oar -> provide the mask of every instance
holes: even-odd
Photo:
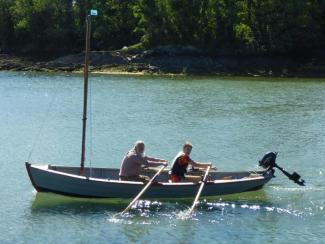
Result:
[[[211,166],[208,166],[207,168],[204,176],[199,189],[196,196],[194,201],[189,211],[188,210],[188,214],[191,214],[194,210],[197,204],[198,200],[200,196],[206,181],[206,179],[208,175],[209,169],[210,171]]]
[[[157,173],[153,176],[143,189],[139,193],[130,203],[121,213],[118,214],[121,215],[122,215],[126,213],[134,204],[146,191],[150,186],[153,182],[156,177],[160,174],[165,167],[166,167],[168,166],[164,166],[162,167],[161,167]]]

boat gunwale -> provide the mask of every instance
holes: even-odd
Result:
[[[33,185],[36,190],[39,188],[36,184],[33,178],[31,173],[30,168],[31,167],[44,171],[51,173],[83,180],[98,182],[115,184],[138,185],[145,185],[145,183],[136,181],[130,181],[114,180],[83,176],[67,173],[56,170],[50,169],[51,165],[34,165],[26,162],[26,167],[30,178]],[[207,185],[211,185],[228,184],[233,183],[253,181],[260,180],[264,180],[268,178],[261,175],[254,177],[245,177],[238,179],[225,179],[209,181],[206,182]],[[187,182],[179,182],[175,183],[171,182],[154,182],[151,186],[194,186],[199,185],[199,183]],[[98,169],[109,169],[116,170],[116,168],[95,168]],[[242,173],[240,172],[221,172],[224,173]],[[269,171],[261,171],[266,173]],[[251,172],[249,171],[241,171],[244,172]],[[70,167],[68,166],[62,166],[65,167]]]
[[[268,171],[269,170],[265,170],[259,169],[261,170],[254,170],[230,171],[224,171],[210,170],[210,173],[238,173],[236,174],[245,173],[256,173],[262,175]],[[70,168],[74,168],[78,169],[81,167],[77,166],[70,166],[60,165],[44,164],[38,165],[40,164],[35,164],[29,163],[33,166],[37,167],[41,167],[48,166],[49,171],[50,170],[50,168],[55,167]],[[85,169],[90,168],[88,169],[97,170],[114,170],[119,171],[119,168],[98,167],[97,167],[85,167]],[[144,168],[145,171],[154,172],[158,171],[156,169],[158,168],[159,170],[159,167],[147,167],[149,168]],[[165,169],[163,172],[163,173],[168,172],[171,170],[169,169]],[[192,171],[188,171],[191,172],[200,172],[196,170]],[[61,171],[53,169],[52,170],[56,171],[61,172]],[[202,173],[204,173],[203,170]]]

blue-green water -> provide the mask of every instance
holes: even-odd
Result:
[[[92,123],[92,140],[88,140],[87,164],[102,167],[119,167],[121,159],[135,140],[142,139],[147,143],[147,154],[171,160],[179,150],[184,140],[190,140],[194,143],[193,158],[200,161],[212,161],[221,170],[243,170],[256,169],[257,161],[267,150],[279,151],[278,163],[290,171],[298,171],[307,182],[307,186],[301,187],[289,181],[280,173],[261,191],[202,200],[195,215],[189,219],[184,219],[182,214],[190,205],[192,201],[142,201],[126,217],[111,218],[114,214],[123,209],[128,202],[120,200],[88,200],[34,192],[23,165],[32,150],[31,161],[37,163],[47,163],[67,165],[78,165],[80,156],[82,101],[82,79],[81,75],[0,72],[0,182],[1,188],[0,223],[0,243],[7,243],[177,243],[297,243],[324,243],[325,211],[325,81],[321,80],[270,79],[178,77],[154,77],[96,75],[91,77]]]

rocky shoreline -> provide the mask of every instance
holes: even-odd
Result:
[[[257,76],[286,77],[325,77],[325,59],[310,57],[279,57],[244,55],[222,55],[212,56],[206,55],[193,48],[167,47],[161,47],[156,49],[141,51],[124,49],[116,51],[95,51],[91,52],[91,64],[90,68],[91,72],[108,73],[154,74],[179,74],[202,75],[222,75]],[[39,61],[35,58],[4,54],[0,54],[0,70],[23,71],[35,71],[78,72],[82,71],[84,60],[84,53],[78,53],[44,61]]]

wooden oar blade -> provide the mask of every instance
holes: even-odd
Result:
[[[202,191],[206,181],[206,179],[208,175],[209,171],[211,167],[212,166],[208,166],[206,170],[205,174],[202,181],[197,194],[191,207],[188,213],[189,214],[191,214],[194,210],[197,205],[199,197],[200,197]]]
[[[153,182],[156,177],[161,173],[163,169],[167,167],[168,166],[164,166],[159,169],[159,170],[150,180],[145,186],[137,195],[125,209],[118,215],[122,215],[126,213],[142,195],[143,195]]]

